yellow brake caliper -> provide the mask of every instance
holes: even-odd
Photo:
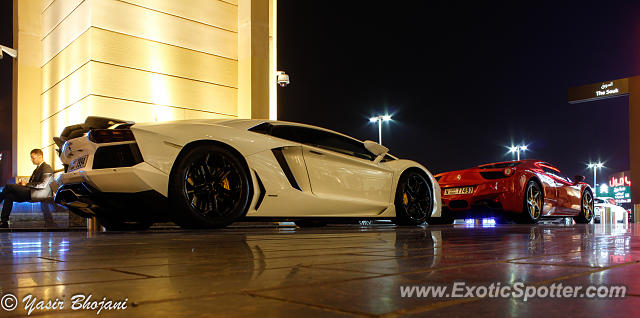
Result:
[[[225,190],[230,190],[230,184],[228,178],[224,178],[226,179],[223,179],[223,188],[227,189]]]
[[[406,193],[403,193],[403,201],[404,205],[408,205],[409,201],[408,197]]]

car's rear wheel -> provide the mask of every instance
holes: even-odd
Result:
[[[432,187],[423,174],[417,171],[410,170],[402,175],[399,180],[397,188],[395,201],[396,213],[395,223],[399,225],[419,225],[425,222],[431,214],[433,207]]]
[[[581,202],[582,200],[581,207],[581,211],[579,215],[573,218],[576,223],[583,223],[581,224],[589,223],[593,219],[594,215],[594,203],[593,196],[590,190],[588,189],[583,191]]]
[[[138,231],[145,230],[149,228],[153,225],[153,221],[148,220],[142,221],[123,221],[115,218],[103,217],[97,217],[98,223],[102,226],[108,231]]]
[[[224,147],[214,144],[206,144],[194,148],[188,151],[175,166],[170,185],[170,196],[172,208],[171,214],[175,223],[186,228],[217,228],[224,227],[244,216],[250,204],[252,191],[250,183],[250,175],[244,163],[236,154]]]
[[[542,214],[543,202],[543,195],[542,190],[538,184],[534,181],[529,181],[525,190],[523,204],[523,209],[521,217],[519,219],[520,223],[534,224],[538,222]]]

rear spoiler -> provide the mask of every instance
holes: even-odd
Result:
[[[86,133],[93,129],[127,129],[132,126],[136,122],[104,117],[88,116],[84,123],[68,126],[64,129],[59,137],[53,137],[53,141],[58,147],[57,151],[58,153],[66,141],[72,139],[83,136]]]

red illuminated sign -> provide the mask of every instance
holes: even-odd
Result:
[[[614,177],[613,176],[609,182],[609,186],[611,187],[628,186],[630,187],[631,186],[631,182],[626,175],[625,177],[620,177],[618,178]]]

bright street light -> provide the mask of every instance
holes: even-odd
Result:
[[[370,122],[373,123],[377,122],[378,123],[379,133],[379,140],[378,142],[381,146],[382,144],[382,140],[381,142],[382,136],[382,122],[385,121],[389,121],[391,120],[391,116],[389,115],[379,115],[377,116],[376,116],[369,118]]]
[[[517,159],[519,162],[520,158],[520,154],[521,150],[523,152],[528,150],[528,147],[525,145],[517,146],[506,147],[508,148],[510,153],[517,153]]]
[[[597,189],[597,170],[603,168],[604,166],[604,164],[600,162],[596,162],[598,163],[590,163],[586,166],[588,166],[588,169],[593,169],[594,173],[594,190]]]
[[[588,168],[600,168],[604,167],[603,163],[599,163],[601,162],[597,163],[592,163],[588,164]]]

